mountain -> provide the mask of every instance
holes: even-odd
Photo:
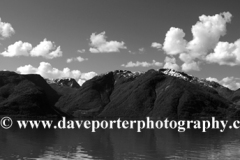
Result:
[[[214,116],[219,118],[240,117],[240,90],[233,91],[215,82],[210,82],[204,79],[197,78],[182,72],[175,71],[170,69],[164,69],[154,70],[152,69],[146,72],[133,72],[125,70],[118,70],[99,75],[87,81],[80,87],[74,79],[55,79],[57,80],[44,79],[39,75],[33,74],[25,75],[21,75],[14,72],[4,71],[0,71],[0,115],[29,116],[35,117],[40,116],[67,116],[71,117],[112,118],[124,117],[125,118],[143,118],[147,116],[156,118],[192,119],[210,117]]]
[[[211,88],[217,91],[219,95],[220,95],[225,98],[231,101],[236,104],[240,104],[240,87],[238,90],[234,91],[229,89],[230,88],[225,87],[214,81],[208,81],[208,80],[195,77],[194,77],[183,72],[180,72],[168,69],[164,71],[164,73],[173,76],[178,77],[185,80],[195,84],[200,85],[207,88]]]
[[[240,105],[240,89],[237,90],[231,94],[230,99],[237,104]]]
[[[68,115],[76,117],[113,117],[140,118],[148,116],[155,118],[167,118],[190,119],[213,116],[220,117],[230,117],[239,115],[239,110],[237,105],[228,98],[224,96],[228,90],[220,89],[222,87],[215,87],[214,84],[203,79],[197,78],[182,72],[179,72],[169,69],[152,70],[142,73],[144,72],[134,72],[118,70],[97,76],[84,83],[82,87],[73,93],[63,95],[56,104],[56,107]]]
[[[204,83],[210,87],[214,89],[223,97],[229,100],[238,105],[240,105],[240,89],[239,89],[235,91],[231,90],[228,88],[223,86],[218,83],[217,82],[204,80]]]
[[[80,86],[76,81],[75,79],[71,78],[63,78],[61,79],[46,79],[47,83],[50,84],[56,84],[60,86],[64,86],[74,88],[80,88]]]
[[[64,78],[62,79],[45,79],[48,84],[61,96],[67,94],[72,93],[78,90],[81,86],[77,83],[75,79],[71,78]]]
[[[47,116],[66,115],[53,106],[59,98],[59,96],[56,91],[53,90],[40,75],[33,74],[27,75],[21,75],[14,72],[6,71],[0,71],[0,115],[23,116]]]

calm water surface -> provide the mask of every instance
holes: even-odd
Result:
[[[62,130],[56,129],[58,130],[29,129],[21,130],[15,127],[14,127],[9,130],[4,130],[0,127],[0,159],[81,159],[115,160],[130,159],[144,159],[148,160],[153,159],[184,159],[188,160],[193,159],[240,159],[240,130],[225,130],[225,132],[221,133],[217,130],[209,130],[205,133],[203,133],[199,130],[188,130],[184,133],[180,133],[176,130],[166,129],[144,130],[140,133],[136,132],[136,130],[110,129],[107,130],[99,129],[94,133],[86,129]]]

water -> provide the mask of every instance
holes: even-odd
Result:
[[[199,130],[188,130],[184,133],[180,133],[176,130],[167,129],[143,130],[139,133],[134,130],[129,129],[125,130],[121,129],[106,129],[108,130],[99,129],[94,133],[86,129],[63,130],[57,129],[58,130],[29,129],[21,130],[15,127],[14,127],[9,130],[0,129],[0,159],[72,159],[85,159],[90,160],[94,159],[103,160],[144,159],[148,160],[153,159],[174,159],[178,160],[203,159],[240,159],[240,130],[229,129],[221,133],[217,130],[209,130],[205,133],[203,133]]]

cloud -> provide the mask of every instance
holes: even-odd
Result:
[[[80,79],[77,81],[80,86],[84,85],[82,84],[86,82],[86,80],[82,79]]]
[[[128,50],[130,51],[127,51],[131,54],[144,54],[146,50],[145,48],[139,48],[138,51],[135,52],[135,51]]]
[[[200,71],[200,62],[197,62],[193,60],[190,54],[185,53],[181,53],[179,56],[180,60],[182,60],[184,62],[181,67],[182,67],[182,70],[186,72],[194,70],[195,71]]]
[[[94,72],[86,72],[88,73],[84,73],[81,75],[81,79],[86,79],[87,80],[92,78],[96,76],[98,74]]]
[[[7,38],[13,35],[15,32],[11,24],[10,23],[2,22],[0,17],[0,37],[4,39],[5,38]]]
[[[142,47],[143,48],[139,48],[138,51],[133,51],[129,50],[127,51],[131,54],[144,54],[146,51],[146,49]]]
[[[32,46],[31,44],[26,42],[18,41],[19,42],[15,42],[14,44],[8,46],[8,47],[4,52],[0,53],[0,55],[5,56],[3,57],[8,57],[23,56],[29,56],[31,49],[32,51]]]
[[[77,81],[81,82],[81,84],[87,80],[91,79],[92,78],[98,74],[94,72],[82,73],[78,70],[70,70],[69,68],[65,68],[62,70],[52,67],[53,66],[49,63],[45,62],[41,62],[40,64],[37,68],[30,65],[21,66],[17,68],[17,72],[21,73],[22,74],[40,74],[42,77],[47,78],[53,79],[60,78],[73,78]]]
[[[226,65],[233,66],[240,65],[240,39],[239,39],[233,43],[223,42],[218,42],[217,46],[215,47],[214,52],[207,55],[206,60],[211,63],[218,63],[220,65]]]
[[[194,70],[196,71],[200,71],[199,62],[191,61],[192,62],[184,63],[183,63],[181,67],[182,67],[182,70],[186,72]]]
[[[51,59],[62,56],[62,52],[59,45],[57,48],[54,43],[45,39],[43,41],[39,43],[36,47],[33,48],[31,44],[27,42],[18,41],[11,45],[10,44],[6,50],[5,48],[5,51],[1,53],[0,54],[1,55],[5,57],[25,56],[27,56],[37,57],[41,56],[47,59]]]
[[[139,48],[139,53],[141,54],[145,52],[145,48]]]
[[[80,49],[82,50],[77,50],[78,53],[85,53],[86,50],[84,49]]]
[[[57,57],[61,57],[62,56],[62,52],[59,45],[57,48],[54,43],[54,42],[49,41],[46,39],[43,40],[43,41],[34,48],[33,48],[31,52],[30,51],[31,56],[36,57],[42,56],[43,57],[48,59],[52,59]]]
[[[89,72],[87,73],[82,73],[81,77],[78,81],[79,84],[81,85],[87,81],[87,80],[91,79],[96,76],[97,76],[97,73],[93,72]]]
[[[79,56],[75,58],[71,58],[67,59],[67,63],[72,63],[70,62],[76,61],[80,62],[87,61],[89,59],[87,58],[83,58],[80,56]]]
[[[92,35],[90,37],[90,42],[91,40],[90,46],[92,46],[93,47],[89,49],[90,52],[95,53],[104,53],[115,52],[119,52],[119,49],[124,49],[128,48],[124,45],[124,42],[112,41],[106,41],[107,37],[105,36],[105,32],[102,32],[98,34],[92,33]]]
[[[221,80],[216,79],[216,78],[209,77],[205,79],[209,81],[214,81],[232,90],[236,90],[240,88],[240,78],[230,77],[226,77]]]
[[[76,57],[77,61],[81,62],[84,61],[88,60],[88,58],[83,58],[79,56],[80,57]]]
[[[70,63],[75,59],[73,58],[69,58],[65,61],[68,63]]]
[[[130,50],[128,52],[131,54],[135,54],[137,53]]]
[[[36,68],[30,65],[20,66],[22,67],[17,68],[17,71],[21,73],[22,74],[39,74],[44,77],[47,78],[64,78],[66,77],[73,78],[77,79],[80,78],[81,74],[81,72],[77,70],[75,70],[71,71],[69,68],[65,68],[62,70],[60,70],[51,66],[51,64],[46,62],[41,62],[38,68]]]
[[[156,48],[159,50],[163,49],[162,48],[162,45],[160,43],[154,42],[151,44],[151,47]]]
[[[152,63],[144,62],[140,62],[138,61],[135,63],[131,61],[126,64],[122,64],[121,66],[129,68],[127,67],[149,67],[154,66],[161,67],[163,64],[154,60],[153,59]]]
[[[223,47],[223,43],[219,42],[220,38],[226,34],[226,24],[231,22],[231,17],[232,17],[231,13],[227,12],[222,13],[210,16],[203,15],[199,17],[199,21],[194,25],[193,25],[191,30],[193,38],[192,40],[188,42],[184,39],[185,35],[184,31],[182,29],[171,27],[166,34],[165,40],[163,44],[163,49],[167,55],[178,55],[179,53],[179,58],[184,62],[182,66],[182,70],[185,71],[196,70],[200,70],[199,64],[203,61],[207,61],[211,63],[215,63],[228,64],[229,61],[233,62],[229,64],[233,65],[237,63],[237,58],[230,54],[226,55],[227,52],[220,52],[223,50],[228,50],[225,43],[225,48]],[[215,52],[209,55],[207,54],[214,49]],[[235,41],[235,46],[239,45]],[[223,55],[218,56],[220,53]],[[233,60],[235,57],[235,61]]]
[[[203,15],[199,17],[199,21],[194,25],[192,27],[193,40],[192,40],[188,43],[187,50],[188,48],[191,52],[196,53],[194,52],[205,54],[210,50],[214,48],[218,42],[221,36],[224,36],[226,33],[226,23],[230,23],[232,15],[228,12],[222,12],[224,13],[217,14],[213,16],[209,16]]]
[[[165,40],[163,44],[163,50],[169,55],[174,55],[184,52],[186,50],[186,46],[187,42],[184,38],[185,36],[185,34],[182,29],[177,28],[173,27],[171,27],[169,31],[166,34]]]
[[[173,57],[166,57],[164,61],[165,63],[164,67],[162,68],[167,68],[177,70],[179,70],[179,67],[177,63],[176,64],[176,59]]]

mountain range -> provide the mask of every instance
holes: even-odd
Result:
[[[133,72],[125,70],[118,70],[99,75],[87,81],[81,86],[73,79],[45,79],[40,76],[35,74],[25,75],[21,75],[17,73],[8,71],[0,71],[0,115],[28,116],[32,117],[43,116],[60,116],[77,117],[100,118],[116,118],[120,117],[127,118],[143,118],[148,116],[152,118],[192,119],[210,117],[214,116],[221,118],[235,118],[240,117],[240,89],[233,91],[215,82],[209,81],[192,76],[185,73],[169,69],[162,69],[156,70],[152,69],[145,72]]]

